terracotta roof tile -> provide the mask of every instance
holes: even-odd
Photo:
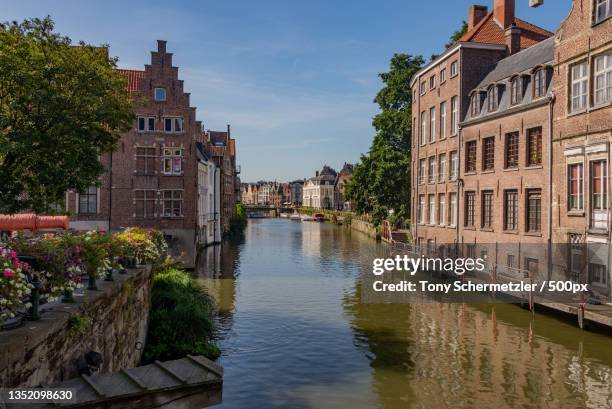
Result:
[[[127,90],[130,93],[134,92],[138,90],[138,79],[145,77],[145,71],[136,70],[122,69],[116,69],[116,71],[123,75],[127,78],[128,82]]]
[[[505,44],[505,32],[497,23],[493,17],[493,13],[489,13],[486,17],[481,20],[473,29],[461,37],[458,41],[465,42],[469,42],[495,44]],[[553,33],[515,17],[515,25],[522,30],[521,35],[521,49],[528,48],[537,43],[547,38],[551,37]]]

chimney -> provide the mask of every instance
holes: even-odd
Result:
[[[166,52],[166,45],[167,41],[163,40],[157,40],[158,48],[158,53],[163,54],[167,53]]]
[[[468,32],[472,30],[487,14],[488,10],[487,6],[477,5],[471,5],[468,11]]]
[[[510,27],[514,23],[515,17],[515,0],[494,0],[494,17],[497,22],[504,30]]]
[[[316,173],[316,177],[320,176],[319,175],[319,171],[317,169]]]
[[[512,24],[510,27],[505,30],[505,40],[509,56],[516,53],[521,49],[520,43],[521,35],[521,29]]]
[[[230,131],[230,124],[228,124],[227,127],[227,132],[228,138],[229,138],[231,134]]]

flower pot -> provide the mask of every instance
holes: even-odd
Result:
[[[75,301],[73,295],[73,291],[71,290],[65,290],[63,293],[61,301],[63,303],[74,303]]]

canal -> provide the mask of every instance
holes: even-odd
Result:
[[[371,273],[371,259],[387,255],[388,248],[358,233],[329,224],[303,223],[280,219],[250,220],[243,238],[207,249],[196,274],[218,303],[217,341],[222,351],[220,362],[225,367],[225,375],[222,408],[389,408],[612,408],[612,337],[577,329],[574,323],[545,315],[533,314],[513,305],[411,304],[374,304],[362,302],[360,275]]]

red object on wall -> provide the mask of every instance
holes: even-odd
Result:
[[[5,231],[28,230],[35,231],[41,229],[68,229],[69,225],[69,221],[67,216],[40,216],[33,214],[24,214],[4,215],[0,214],[0,231]]]

